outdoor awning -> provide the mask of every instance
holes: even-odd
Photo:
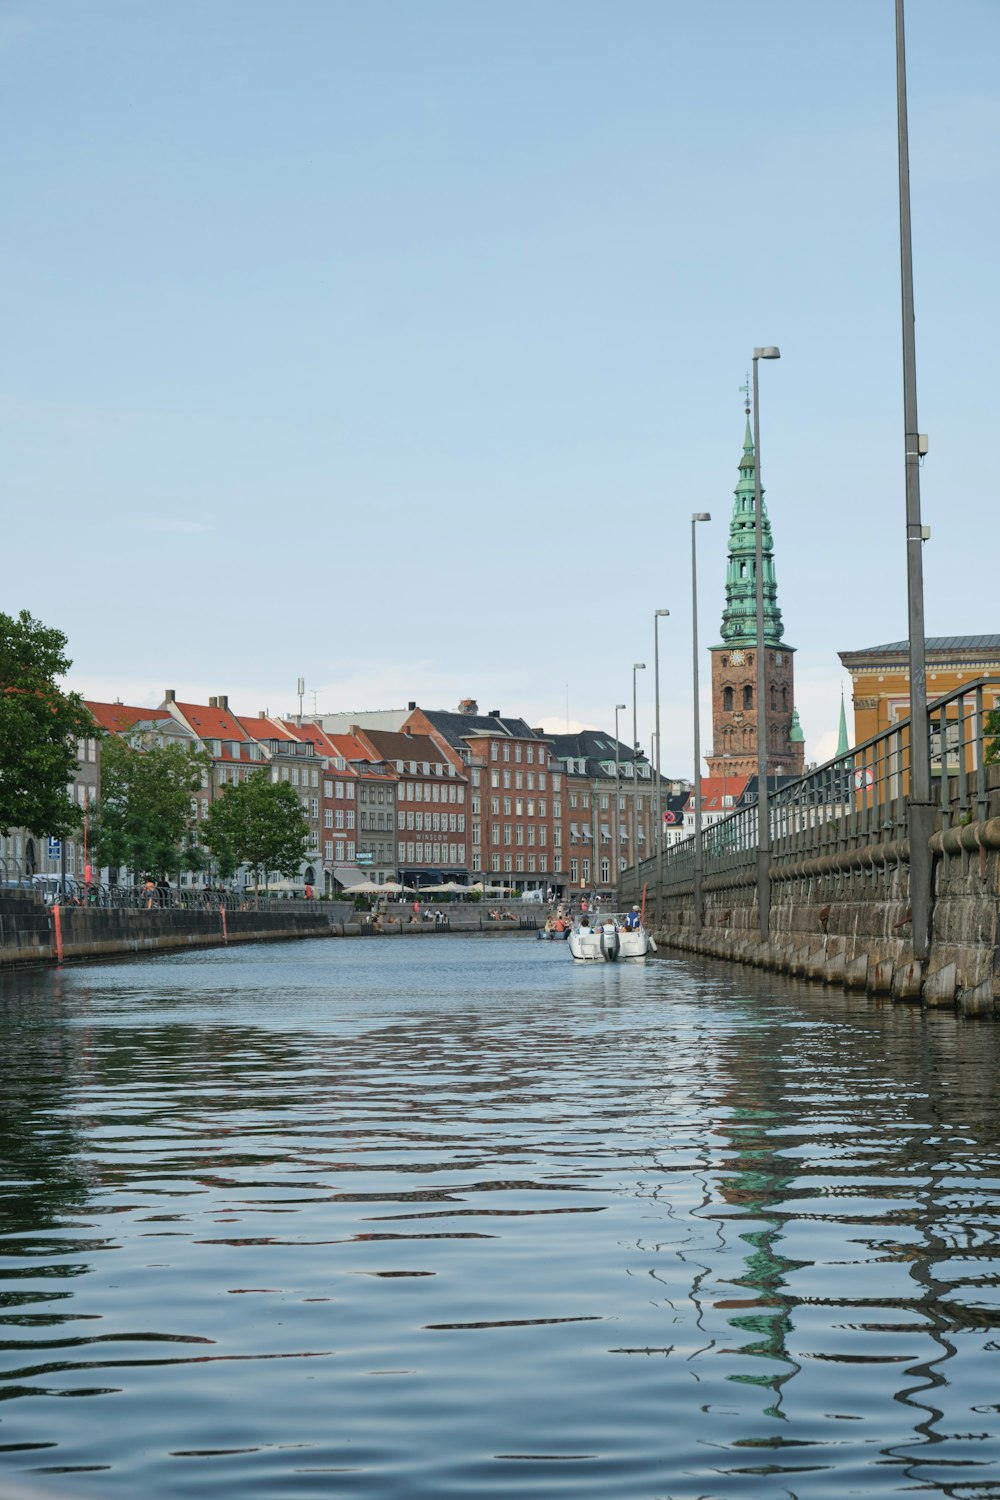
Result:
[[[340,884],[346,887],[358,885],[371,879],[371,871],[364,872],[355,865],[334,865],[331,872],[334,879]]]

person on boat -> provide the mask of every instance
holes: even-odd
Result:
[[[626,930],[633,931],[638,930],[641,925],[640,910],[638,905],[634,905],[631,910],[626,916],[624,924]]]
[[[590,932],[590,925],[589,918],[585,914],[580,917],[580,930]]]

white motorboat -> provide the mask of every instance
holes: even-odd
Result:
[[[649,954],[657,952],[655,942],[642,925],[627,926],[627,914],[600,914],[592,918],[585,916],[576,918],[569,934],[568,943],[571,956],[576,960],[610,962],[622,959],[643,960]]]

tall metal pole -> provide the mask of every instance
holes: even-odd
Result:
[[[929,949],[931,857],[927,842],[933,827],[929,733],[927,708],[920,488],[919,472],[920,446],[917,414],[914,301],[913,286],[903,0],[896,0],[896,56],[904,420],[904,440],[910,693],[910,793],[908,803],[908,828],[910,847],[910,890],[914,957],[926,959]]]
[[[656,920],[659,925],[661,918],[662,896],[662,850],[663,834],[661,780],[660,721],[660,682],[658,636],[659,618],[669,616],[669,609],[657,609],[654,613],[654,660],[655,694],[655,847],[657,865],[656,870]]]
[[[626,710],[626,704],[615,704],[615,801],[613,829],[615,846],[614,855],[614,882],[616,905],[620,876],[620,866],[621,862],[620,847],[620,753],[619,726],[619,713]]]
[[[633,755],[632,759],[633,779],[633,788],[632,851],[632,863],[638,872],[638,824],[639,814],[638,791],[638,764],[639,744],[637,730],[637,671],[645,669],[645,663],[638,662],[633,664]]]
[[[695,823],[694,846],[693,893],[695,932],[701,932],[703,924],[702,881],[703,873],[703,845],[701,779],[699,657],[698,635],[696,526],[699,521],[710,521],[710,513],[693,513],[691,519],[693,699],[694,771],[694,809]]]
[[[760,936],[763,943],[769,941],[770,921],[770,832],[767,775],[768,758],[766,712],[766,651],[764,613],[763,528],[759,416],[758,366],[759,358],[777,358],[781,356],[775,346],[755,348],[753,355],[753,419],[754,465],[756,652],[756,722],[758,777],[758,821],[757,886]]]

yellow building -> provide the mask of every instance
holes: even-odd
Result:
[[[909,715],[909,669],[908,642],[904,641],[839,653],[840,661],[852,677],[854,713],[854,744],[861,744]],[[1000,634],[958,637],[927,637],[925,643],[927,696],[929,703],[986,675],[1000,676]],[[1000,707],[1000,684],[999,680],[995,689],[990,688],[985,695],[984,708]]]

